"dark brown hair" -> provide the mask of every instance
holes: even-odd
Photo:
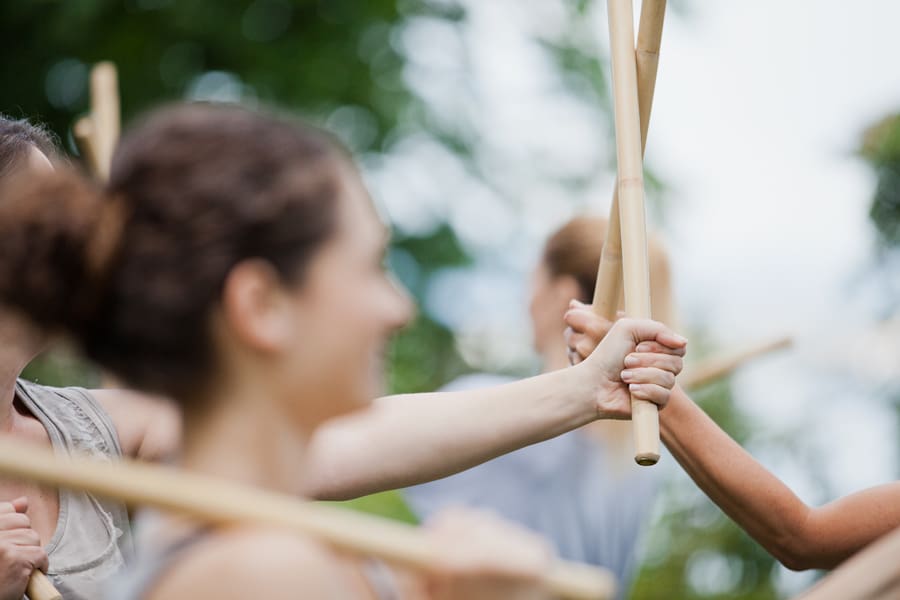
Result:
[[[9,175],[26,157],[31,148],[35,148],[52,159],[57,155],[54,137],[42,126],[31,123],[24,119],[12,119],[0,114],[0,179]]]
[[[591,303],[595,287],[598,267],[608,223],[605,218],[590,216],[578,216],[569,221],[551,235],[545,245],[542,260],[552,277],[572,276],[578,284],[580,293],[579,301]],[[664,250],[657,240],[651,236],[648,241],[651,285],[653,295],[652,302],[654,317],[674,327],[668,260]]]
[[[219,301],[225,279],[234,265],[248,258],[268,260],[289,283],[298,282],[315,252],[334,232],[343,154],[329,136],[313,128],[236,107],[182,104],[152,114],[122,139],[113,161],[110,183],[102,192],[69,169],[18,184],[0,210],[0,298],[31,316],[39,325],[72,333],[88,356],[137,388],[183,398],[198,389],[216,366],[209,328],[211,311]]]

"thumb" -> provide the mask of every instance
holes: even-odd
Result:
[[[16,513],[24,513],[28,510],[28,501],[27,497],[20,497],[11,501],[11,503]]]

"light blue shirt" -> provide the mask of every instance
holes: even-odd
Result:
[[[411,508],[422,521],[444,508],[462,506],[491,510],[548,538],[561,558],[606,567],[616,576],[622,598],[627,593],[637,562],[636,549],[656,497],[661,475],[657,470],[640,467],[628,460],[612,461],[602,441],[581,431],[574,431],[535,445],[529,446],[450,477],[405,489],[404,495]],[[462,377],[444,387],[443,391],[473,389],[508,383],[513,379],[494,375],[476,374]]]

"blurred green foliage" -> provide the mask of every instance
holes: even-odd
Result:
[[[895,247],[900,245],[900,114],[892,114],[870,127],[863,135],[860,153],[873,169],[877,178],[876,187],[870,210],[870,217],[878,232],[880,240],[885,247]]]

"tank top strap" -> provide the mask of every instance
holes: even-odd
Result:
[[[46,424],[51,425],[48,430],[55,447],[64,447],[70,451],[80,452],[98,458],[117,458],[123,455],[117,434],[109,416],[92,394],[83,388],[72,387],[62,388],[45,386],[18,379],[16,383],[17,395],[30,411]]]

